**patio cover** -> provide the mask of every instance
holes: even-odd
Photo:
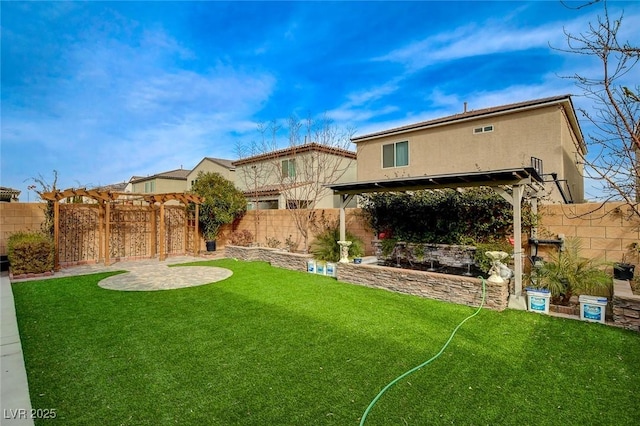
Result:
[[[526,189],[536,201],[531,203],[534,214],[537,210],[537,200],[536,196],[539,190],[543,188],[543,179],[534,167],[530,167],[461,173],[392,178],[379,180],[332,184],[326,186],[334,191],[334,194],[341,195],[340,218],[340,239],[344,241],[346,232],[345,223],[345,207],[355,194],[378,192],[402,192],[429,189],[457,188],[486,186],[492,188],[513,206],[514,233],[515,295],[510,295],[509,307],[517,309],[526,309],[526,304],[522,295],[522,236],[522,230],[521,201]]]

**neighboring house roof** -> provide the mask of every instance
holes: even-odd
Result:
[[[232,160],[210,157],[204,157],[198,164],[194,169],[198,167],[201,163],[205,161],[209,161],[229,170],[230,171],[234,171],[235,167]]]
[[[128,184],[127,182],[122,182],[120,183],[112,184],[96,187],[95,190],[100,191],[122,192],[124,192],[125,189]]]
[[[188,169],[176,169],[169,171],[163,172],[150,176],[139,178],[132,178],[131,183],[137,183],[149,180],[158,179],[158,178],[163,179],[186,180],[188,175],[192,171]]]
[[[306,185],[311,182],[297,182],[299,183],[285,184],[275,184],[262,186],[254,189],[246,190],[242,193],[246,196],[276,196],[281,194],[283,190],[286,190]]]
[[[19,195],[22,191],[14,189],[13,188],[5,187],[0,186],[0,201],[11,200],[17,200]]]
[[[575,114],[570,95],[556,96],[486,108],[482,109],[465,111],[465,112],[431,120],[416,123],[372,133],[353,137],[351,142],[356,143],[384,136],[399,134],[412,131],[452,124],[456,122],[464,121],[497,115],[502,115],[529,109],[535,109],[545,107],[556,104],[564,107],[575,134],[584,148],[584,142],[581,130]]]
[[[351,159],[356,159],[356,153],[348,150],[321,144],[315,143],[310,143],[301,145],[278,150],[273,151],[237,160],[232,163],[235,166],[270,160],[282,157],[287,157],[311,151],[318,151],[345,157]]]

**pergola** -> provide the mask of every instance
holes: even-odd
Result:
[[[336,194],[341,196],[340,217],[340,239],[344,242],[346,233],[345,222],[345,208],[355,195],[366,193],[383,192],[403,192],[430,189],[458,188],[487,186],[492,188],[513,206],[514,240],[514,262],[515,294],[509,297],[509,307],[517,309],[526,309],[526,304],[522,294],[522,283],[523,267],[521,259],[523,254],[522,241],[522,220],[521,203],[526,190],[532,198],[532,212],[537,213],[537,194],[543,187],[543,179],[535,168],[531,167],[509,169],[462,173],[393,178],[380,180],[345,183],[326,185]]]
[[[59,255],[58,251],[60,234],[59,218],[60,214],[60,200],[79,197],[92,199],[98,204],[101,214],[99,228],[103,232],[104,241],[109,241],[111,232],[110,225],[109,217],[112,204],[118,202],[122,203],[138,201],[145,202],[149,205],[159,204],[159,221],[160,237],[158,242],[159,246],[159,260],[165,260],[164,234],[165,224],[165,203],[174,200],[183,204],[194,203],[195,209],[194,242],[198,241],[199,206],[203,201],[202,197],[194,194],[179,193],[147,194],[125,193],[99,190],[75,189],[65,189],[52,191],[41,194],[42,199],[54,202],[54,219],[55,268],[59,267]],[[102,254],[102,243],[99,247],[100,253],[98,257],[102,258],[104,253],[104,265],[110,264],[110,255],[108,247]],[[194,254],[198,251],[197,243],[194,243]]]

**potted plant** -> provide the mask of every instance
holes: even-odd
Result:
[[[627,261],[627,254],[625,253],[622,257],[621,262],[614,263],[614,278],[621,280],[632,280],[634,276],[634,271],[635,265],[634,265]],[[640,243],[634,242],[629,245],[628,249],[630,253],[640,254]]]
[[[199,220],[199,224],[206,242],[207,247],[207,251],[216,251],[216,243],[221,227],[238,219],[246,212],[246,200],[242,192],[237,189],[232,182],[226,179],[218,173],[200,171],[192,187],[191,192],[204,197],[204,202],[200,205]]]
[[[565,242],[564,249],[557,252],[549,254],[549,261],[543,263],[537,270],[537,278],[540,286],[550,291],[553,302],[562,305],[568,305],[571,296],[578,293],[582,294],[597,295],[611,288],[611,278],[603,268],[608,264],[580,256],[581,242],[578,238],[568,238]]]

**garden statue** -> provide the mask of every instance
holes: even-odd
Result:
[[[342,263],[349,263],[349,247],[351,246],[352,242],[353,241],[338,241],[338,243],[340,247],[340,258],[339,262]]]
[[[492,261],[492,265],[489,271],[490,275],[487,281],[500,284],[504,283],[506,279],[511,277],[511,271],[504,263],[500,262],[509,256],[508,253],[501,251],[488,251],[484,254]]]

